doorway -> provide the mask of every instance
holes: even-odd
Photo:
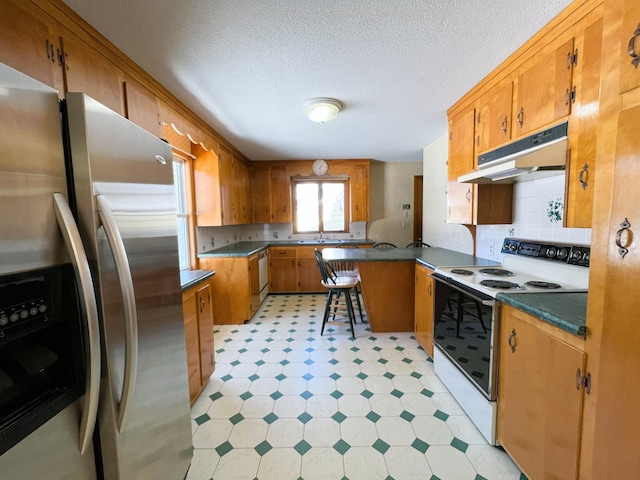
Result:
[[[414,205],[413,220],[413,242],[422,242],[423,228],[422,222],[423,216],[423,175],[414,176],[413,205]]]

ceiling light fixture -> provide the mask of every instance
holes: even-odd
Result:
[[[324,123],[334,119],[341,110],[343,105],[340,101],[330,98],[316,98],[306,103],[305,108],[305,112],[309,119],[315,122]]]

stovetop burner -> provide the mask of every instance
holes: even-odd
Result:
[[[505,281],[501,280],[481,280],[480,285],[491,288],[495,288],[507,290],[512,289],[516,289],[521,288],[519,284],[512,282]]]
[[[461,269],[453,269],[452,268],[451,273],[459,275],[468,276],[473,275],[473,273],[471,270]]]
[[[514,273],[508,270],[503,269],[499,268],[484,268],[479,270],[481,274],[482,273],[487,275],[500,276],[511,276],[515,275]]]
[[[529,281],[524,283],[526,285],[537,288],[544,289],[558,289],[563,287],[559,284],[551,282],[541,281]]]

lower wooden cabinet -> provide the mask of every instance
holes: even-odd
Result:
[[[418,342],[431,358],[433,358],[434,352],[433,340],[434,320],[434,281],[430,276],[432,270],[420,264],[416,264],[415,269],[415,316],[414,331],[415,337]]]
[[[219,257],[199,258],[199,267],[206,270],[213,270],[217,273],[211,282],[212,293],[216,300],[213,308],[217,324],[241,324],[250,319],[260,306],[259,289],[259,267],[258,263],[259,251],[248,257]]]
[[[182,295],[185,332],[190,395],[191,403],[196,399],[214,371],[215,365],[213,333],[213,313],[210,280],[206,280],[184,291]]]
[[[556,479],[569,480],[577,478],[580,430],[583,406],[583,388],[580,380],[585,370],[584,341],[510,306],[503,306],[500,325],[497,434],[498,441],[529,479]]]

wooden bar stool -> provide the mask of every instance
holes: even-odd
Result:
[[[328,292],[321,330],[322,336],[333,307],[333,318],[335,318],[338,308],[346,314],[351,330],[352,335],[355,339],[355,329],[354,331],[355,315],[351,299],[351,293],[356,287],[358,283],[358,278],[351,276],[337,276],[333,274],[327,262],[323,259],[320,251],[316,248],[314,251],[317,262],[322,278],[321,284],[326,288]],[[337,322],[333,319],[330,323],[337,323],[344,324],[347,322]],[[340,305],[341,298],[344,305]]]

